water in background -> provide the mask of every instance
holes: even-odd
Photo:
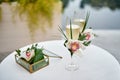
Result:
[[[67,17],[68,19],[72,18],[70,19],[77,18],[84,18],[86,13],[88,12],[86,11],[90,11],[90,16],[89,21],[87,26],[90,27],[92,27],[94,29],[120,29],[120,0],[62,0],[63,2],[64,7],[63,5],[63,7],[64,9],[62,17],[62,25],[64,30],[65,28],[66,23],[67,19],[66,21]]]

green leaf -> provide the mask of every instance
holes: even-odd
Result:
[[[35,56],[33,60],[33,64],[34,63],[40,60],[44,59],[44,55],[42,51],[44,49],[37,49],[36,47],[35,52]]]
[[[32,44],[31,49],[35,49],[34,44],[33,46]]]
[[[17,49],[19,50],[16,50],[17,53],[20,57],[21,53],[20,55],[21,51],[22,50]]]
[[[26,51],[29,51],[31,49],[29,48],[28,47]]]
[[[67,46],[65,45],[68,41],[69,40],[65,40],[64,44],[65,48]]]
[[[39,44],[35,44],[35,47],[39,46],[37,45]]]
[[[79,39],[77,39],[82,41],[85,40],[86,36],[84,33],[83,35],[79,36]]]
[[[73,53],[71,49],[67,49],[70,51],[71,57],[73,56]]]
[[[37,49],[35,48],[39,45],[37,44],[33,45],[32,45],[31,49]]]
[[[33,56],[28,62],[28,63],[33,64],[34,58]]]
[[[71,24],[72,24],[70,19],[70,30],[71,39],[73,39],[72,29],[72,25]]]
[[[82,31],[83,33],[85,29],[88,22],[89,16],[90,16],[90,12],[87,12],[86,18],[85,19],[85,23]]]
[[[87,46],[92,42],[90,41],[88,41],[87,43],[87,41],[83,43],[86,47]]]
[[[67,40],[68,40],[67,36],[65,34],[59,25],[59,30],[66,39]]]

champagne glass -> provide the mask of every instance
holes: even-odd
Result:
[[[70,71],[74,71],[79,69],[79,65],[75,63],[77,62],[75,62],[76,60],[75,55],[71,55],[70,60],[67,61],[71,61],[66,65],[65,69],[66,67],[66,70]],[[78,40],[80,29],[81,28],[77,25],[73,24],[71,24],[72,32],[72,39],[74,40]],[[71,39],[71,32],[70,25],[67,25],[66,28],[66,35],[68,39]],[[70,52],[70,54],[73,54],[73,52]]]

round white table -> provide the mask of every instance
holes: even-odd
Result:
[[[92,45],[91,45],[84,50],[84,55],[78,58],[79,68],[78,70],[74,71],[67,71],[65,68],[66,62],[69,60],[70,56],[69,51],[65,48],[63,44],[65,42],[62,40],[54,40],[56,41],[51,41],[41,42],[37,44],[40,46],[45,46],[43,47],[63,57],[63,59],[54,58],[50,58],[50,64],[46,67],[39,70],[33,73],[30,73],[22,67],[15,62],[15,57],[14,59],[16,53],[14,52],[12,53],[1,62],[0,67],[0,80],[120,80],[120,66],[116,59],[108,52],[106,50],[102,49],[99,47]],[[22,48],[20,50],[25,49],[28,47],[30,47],[30,45],[29,45]]]

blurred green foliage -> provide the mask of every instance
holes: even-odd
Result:
[[[69,2],[69,0],[61,0],[63,5],[62,6],[63,10],[68,6]]]
[[[16,2],[18,3],[13,11],[13,17],[16,17],[14,16],[19,15],[20,19],[25,19],[27,22],[29,30],[31,34],[31,36],[34,36],[34,32],[39,28],[41,28],[41,31],[45,32],[46,27],[48,27],[46,28],[52,27],[53,12],[55,7],[57,7],[54,5],[60,1],[61,0],[0,0],[0,3],[4,2],[13,3],[11,2]],[[1,18],[1,14],[2,16],[1,8],[0,10],[0,20]],[[45,26],[47,25],[45,24],[49,24],[49,26]]]
[[[98,9],[98,8],[107,7],[111,9],[112,10],[116,10],[114,9],[120,8],[120,0],[82,0],[80,4],[80,7],[83,8],[84,8],[86,4]]]
[[[2,10],[0,5],[0,22],[2,18]]]

